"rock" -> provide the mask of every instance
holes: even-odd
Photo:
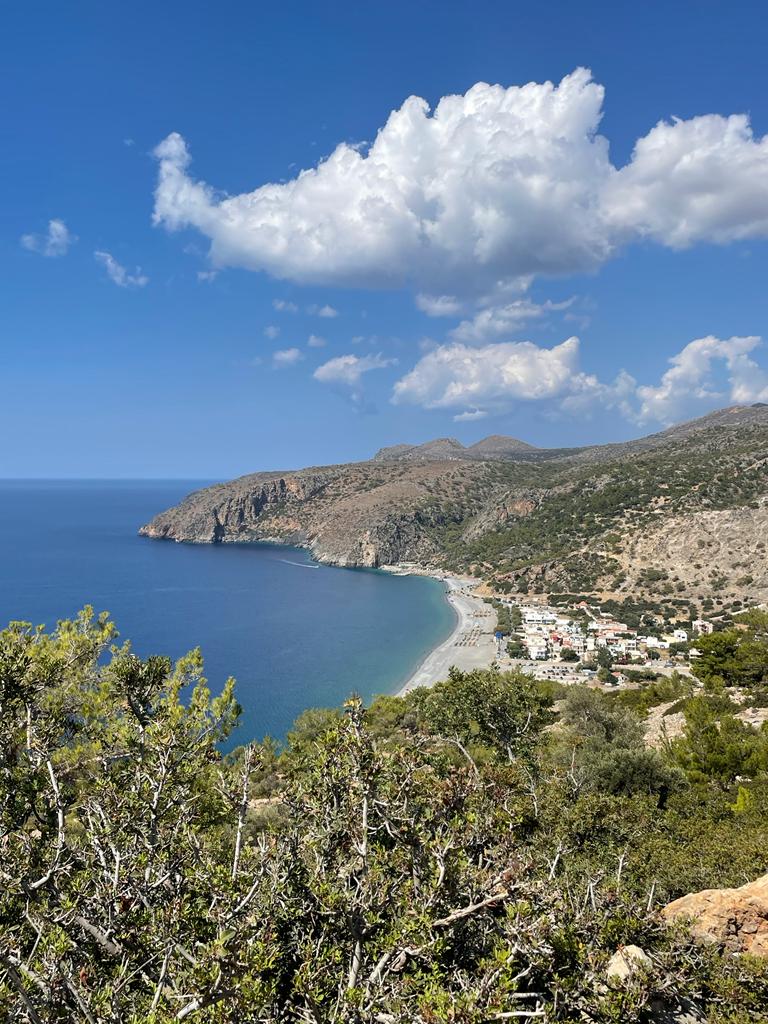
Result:
[[[640,947],[630,944],[619,948],[612,956],[607,967],[606,974],[608,981],[617,984],[624,984],[640,971],[648,971],[652,965],[651,959]]]
[[[683,735],[685,727],[685,716],[683,712],[668,714],[669,710],[679,702],[679,698],[673,701],[667,702],[652,708],[647,716],[645,726],[645,744],[650,747],[661,748],[670,740]]]
[[[706,1019],[705,1015],[699,1007],[687,998],[675,1003],[670,1003],[656,999],[651,1001],[649,1005],[650,1019],[654,1024],[702,1024]]]
[[[755,881],[738,888],[706,890],[684,896],[667,905],[661,912],[668,921],[690,918],[692,934],[701,941],[717,944],[729,952],[748,953],[757,956],[768,958],[768,873]]]

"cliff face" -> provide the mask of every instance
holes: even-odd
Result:
[[[533,449],[512,438],[493,437],[467,448],[450,438],[419,446],[393,446],[368,462],[251,475],[190,494],[181,504],[158,515],[140,531],[144,536],[189,542],[213,543],[273,540],[307,547],[320,562],[369,567],[412,561],[474,570],[524,590],[610,593],[617,597],[640,592],[690,598],[715,597],[715,602],[768,599],[768,567],[764,537],[768,534],[768,406],[730,408],[659,434],[621,444],[575,449]]]
[[[160,514],[139,530],[143,536],[187,542],[208,543],[276,540],[309,548],[317,560],[335,565],[373,567],[405,561],[430,561],[440,552],[432,531],[447,524],[452,516],[461,520],[470,510],[469,496],[486,471],[482,464],[458,467],[435,461],[426,466],[393,462],[356,464],[283,473],[256,474],[190,494],[181,504]]]

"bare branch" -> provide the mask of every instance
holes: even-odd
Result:
[[[511,890],[504,890],[485,899],[479,902],[454,911],[445,917],[432,922],[431,928],[446,927],[479,911],[495,905],[504,900],[510,895]]]
[[[38,880],[29,884],[30,890],[37,890],[48,882],[58,867],[64,847],[65,837],[65,815],[63,803],[55,772],[51,760],[47,757],[46,764],[54,796],[57,813],[57,836],[53,859],[47,872]]]
[[[0,957],[0,962],[3,966],[7,975],[13,986],[17,990],[32,1024],[43,1024],[42,1020],[38,1014],[27,994],[20,976],[9,960],[4,957]]]
[[[243,832],[244,828],[248,804],[248,792],[253,756],[253,748],[251,744],[246,747],[243,763],[241,798],[238,813],[235,846],[231,874],[232,881],[236,878],[238,870],[241,854]]]

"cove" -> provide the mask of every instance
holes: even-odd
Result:
[[[73,616],[85,603],[110,612],[123,638],[131,640],[138,654],[163,653],[175,658],[198,645],[203,651],[210,688],[217,693],[228,675],[234,675],[243,715],[232,745],[267,735],[282,738],[298,714],[312,706],[337,706],[354,691],[367,700],[380,693],[395,692],[429,651],[449,635],[455,620],[440,581],[422,577],[401,577],[365,569],[344,569],[317,565],[304,550],[265,544],[189,545],[139,538],[135,532],[141,524],[206,481],[14,481],[0,481],[0,625],[14,618],[52,627],[57,619]]]

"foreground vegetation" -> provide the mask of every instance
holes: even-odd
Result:
[[[670,695],[663,686],[640,699],[610,698],[576,687],[563,694],[518,674],[457,673],[433,690],[378,699],[369,710],[352,698],[342,711],[309,711],[300,718],[282,749],[268,739],[222,757],[218,749],[238,723],[233,683],[211,699],[197,651],[173,666],[164,658],[139,659],[128,646],[114,646],[114,626],[87,611],[50,634],[16,623],[0,635],[0,1020],[33,1022],[313,1022],[645,1021],[695,1004],[712,1024],[768,1021],[768,964],[695,945],[683,928],[666,928],[657,911],[667,900],[704,887],[741,884],[768,871],[768,735],[738,722],[728,690],[736,682],[761,690],[765,683],[765,624],[759,617],[706,646],[701,690],[674,689],[688,722],[685,735],[659,751],[645,748],[639,713]],[[606,964],[620,944],[640,945],[651,961],[623,984],[607,980]]]

